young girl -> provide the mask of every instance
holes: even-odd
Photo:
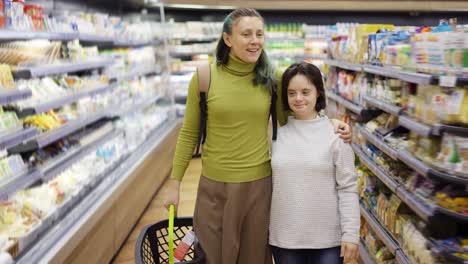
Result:
[[[300,264],[304,263],[327,264],[344,263],[353,263],[357,262],[360,220],[356,178],[354,164],[354,154],[349,144],[344,143],[334,132],[333,125],[327,117],[318,114],[326,105],[324,86],[320,70],[312,64],[306,63],[292,64],[282,76],[283,93],[282,100],[285,108],[290,109],[295,115],[289,118],[287,124],[279,129],[277,139],[272,145],[272,160],[273,189],[270,224],[270,242],[276,264],[284,264],[289,263]]]

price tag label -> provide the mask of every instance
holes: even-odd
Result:
[[[445,87],[455,87],[456,85],[456,80],[457,80],[455,76],[441,76],[439,81],[439,85]]]

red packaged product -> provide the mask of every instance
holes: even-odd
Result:
[[[5,23],[4,8],[4,4],[3,0],[0,0],[0,28],[4,28],[5,27]]]

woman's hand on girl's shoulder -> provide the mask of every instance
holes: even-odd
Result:
[[[346,143],[351,143],[352,141],[352,134],[351,127],[346,123],[342,121],[335,119],[331,119],[331,121],[334,127],[335,133],[337,133],[342,140]]]

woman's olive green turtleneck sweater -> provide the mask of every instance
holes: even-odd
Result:
[[[221,182],[230,182],[234,183],[254,181],[271,175],[271,168],[269,150],[269,137],[267,132],[269,120],[269,111],[271,99],[269,90],[262,86],[257,86],[253,84],[255,64],[245,63],[231,56],[228,65],[211,65],[211,82],[207,100],[207,133],[206,140],[203,146],[202,165],[202,175],[210,179]],[[199,131],[200,119],[198,77],[195,73],[189,86],[184,122],[178,139],[171,178],[181,180],[190,161],[196,145]],[[281,105],[281,91],[279,86],[277,99],[278,119],[281,125],[288,119]]]

